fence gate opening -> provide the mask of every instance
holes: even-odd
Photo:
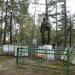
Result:
[[[45,49],[31,48],[27,49],[29,48],[18,48],[17,50],[17,54],[16,58],[17,66],[22,65],[20,66],[25,66],[26,68],[27,65],[30,66],[29,68],[32,66],[33,67],[32,72],[33,70],[33,74],[30,75],[75,75],[74,68],[75,70],[75,65],[70,62],[71,59],[70,58],[71,54],[73,57],[72,53],[73,54],[70,50],[71,49]]]

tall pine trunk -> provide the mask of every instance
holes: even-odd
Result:
[[[6,44],[6,33],[7,21],[7,17],[8,5],[8,0],[6,2],[6,10],[5,21],[4,33],[3,45],[4,44]]]
[[[13,7],[14,0],[11,0],[11,10],[10,15],[11,13],[10,20],[10,43],[11,45],[13,41],[12,38],[12,27],[13,15],[13,11],[14,5]]]

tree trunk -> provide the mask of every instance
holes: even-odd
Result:
[[[8,0],[6,2],[6,10],[5,21],[4,33],[3,45],[4,44],[6,44],[6,33],[7,21],[7,16],[8,4]]]
[[[13,41],[12,40],[12,26],[13,14],[13,7],[14,9],[13,4],[14,0],[11,0],[11,10],[10,15],[11,13],[10,20],[10,43],[11,45]]]

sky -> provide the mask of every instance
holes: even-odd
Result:
[[[75,12],[75,0],[67,0],[67,6],[68,10],[72,11],[71,12],[71,14],[74,14]]]
[[[31,4],[30,3],[29,10],[30,15],[34,17],[35,14],[35,23],[37,23],[36,20],[37,22],[38,14],[40,14],[45,12],[45,5],[36,5],[36,13],[35,10],[35,5]],[[75,12],[75,0],[66,0],[67,2],[66,6],[67,4],[67,11],[70,11],[71,14],[74,14]],[[45,0],[39,0],[39,3],[41,3],[45,4]]]
[[[74,14],[75,10],[75,0],[67,0],[67,9],[71,11],[71,14]],[[36,8],[36,14],[39,13],[41,13],[45,11],[45,6],[43,5],[37,5]],[[35,5],[31,4],[29,8],[29,13],[30,11],[31,15],[34,15],[35,8],[34,10]],[[39,0],[40,3],[45,3],[45,0]]]

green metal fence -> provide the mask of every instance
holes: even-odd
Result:
[[[27,66],[34,66],[35,69],[33,70],[35,70],[36,68],[37,72],[42,71],[41,74],[42,75],[75,75],[75,70],[74,72],[75,66],[75,65],[70,62],[71,59],[70,56],[73,52],[70,51],[70,49],[44,49],[32,48],[26,49],[28,48],[18,48],[17,50],[17,54],[16,58],[17,66],[21,65],[25,66],[29,65]],[[37,73],[37,75],[41,75],[39,74]]]

